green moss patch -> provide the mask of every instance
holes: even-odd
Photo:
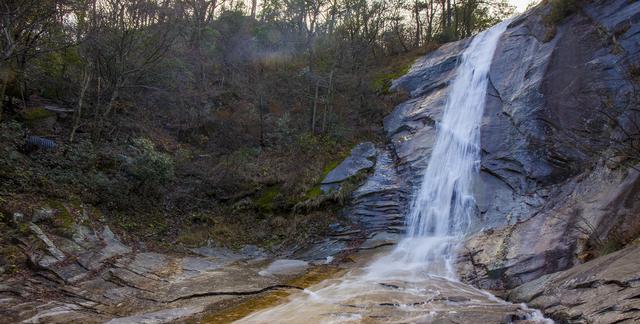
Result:
[[[305,200],[312,199],[319,197],[322,193],[321,187],[320,185],[316,185],[308,191],[305,195]]]
[[[334,169],[343,161],[341,160],[338,160],[331,162],[324,167],[323,170],[322,176],[321,176],[323,179]]]
[[[603,256],[617,251],[623,248],[625,246],[619,240],[615,239],[610,239],[602,243],[597,252],[599,256]]]
[[[181,231],[178,237],[177,241],[180,243],[189,247],[196,247],[204,245],[210,238],[210,232],[207,226],[203,226],[201,227],[193,228],[189,230],[185,230]]]
[[[555,25],[561,22],[567,17],[572,14],[578,11],[578,0],[550,0],[550,10],[548,15],[544,17],[544,22],[549,25]]]
[[[51,220],[51,224],[56,233],[66,237],[71,237],[74,231],[76,222],[75,218],[69,208],[62,203],[58,201],[54,200],[50,200],[47,202],[47,206],[53,209],[56,212]]]
[[[270,213],[274,211],[277,206],[276,200],[281,194],[280,186],[274,185],[266,188],[255,201],[259,210],[264,213]]]
[[[398,70],[386,73],[382,73],[373,78],[372,82],[372,86],[375,91],[380,94],[385,94],[385,95],[390,93],[390,89],[393,80],[397,79],[406,74],[407,74],[412,64],[406,64],[408,65],[401,66]]]
[[[27,110],[22,114],[22,119],[28,122],[45,119],[51,117],[55,116],[55,114],[43,108],[39,107],[40,108],[35,108]]]
[[[20,248],[14,245],[8,245],[0,247],[0,267],[2,271],[0,273],[13,274],[19,271],[20,267],[24,265],[27,261],[27,258]]]

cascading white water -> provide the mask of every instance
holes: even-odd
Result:
[[[455,78],[450,88],[442,120],[438,125],[437,139],[419,190],[411,206],[407,221],[409,238],[400,244],[398,249],[406,254],[407,261],[411,264],[420,265],[427,263],[427,273],[453,277],[452,261],[454,257],[455,245],[466,233],[476,208],[472,190],[473,181],[479,170],[480,148],[480,125],[484,109],[491,63],[499,38],[509,24],[507,20],[476,36],[462,54]]]
[[[250,315],[239,322],[252,323],[338,323],[366,321],[399,323],[414,322],[428,322],[464,313],[474,321],[493,321],[487,318],[480,319],[474,316],[490,316],[497,308],[501,311],[530,313],[519,306],[502,301],[487,293],[457,281],[452,268],[455,246],[466,233],[475,209],[475,203],[472,193],[472,185],[479,166],[479,130],[485,103],[490,65],[500,36],[509,23],[503,22],[477,35],[468,46],[461,57],[455,79],[451,87],[442,121],[438,126],[437,140],[420,188],[407,215],[408,234],[395,249],[365,267],[355,268],[340,278],[326,281],[307,291],[307,295],[299,296],[282,305]],[[463,296],[469,300],[456,306],[449,302],[448,296]]]
[[[509,24],[507,20],[477,35],[470,43],[461,56],[456,72],[456,76],[450,88],[442,120],[437,124],[438,132],[435,145],[419,189],[411,205],[407,219],[407,237],[401,241],[392,253],[371,264],[370,272],[382,277],[401,269],[404,275],[414,277],[428,275],[455,279],[456,275],[453,266],[456,246],[466,233],[476,208],[472,190],[473,181],[478,172],[480,155],[480,125],[485,105],[490,67],[499,38]]]

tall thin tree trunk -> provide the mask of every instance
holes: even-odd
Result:
[[[427,39],[430,43],[433,39],[433,20],[435,13],[435,11],[433,7],[434,0],[429,0],[429,11],[427,19],[428,19],[427,35]]]
[[[265,148],[264,131],[264,115],[263,98],[262,93],[259,98],[259,107],[258,105],[259,113],[260,123],[259,127],[260,135],[259,143],[261,148]]]
[[[76,111],[74,115],[73,125],[72,130],[70,134],[69,141],[72,142],[74,141],[74,137],[77,130],[80,126],[81,117],[84,100],[85,94],[88,87],[90,83],[91,78],[90,67],[86,67],[86,68],[83,74],[83,85],[82,85],[78,101],[78,106]]]
[[[336,18],[337,12],[337,0],[333,0],[331,5],[330,14],[330,18],[328,26],[328,34],[332,36],[334,31]]]
[[[252,0],[251,5],[251,16],[252,20],[255,20],[256,16],[257,6],[257,0]]]
[[[105,118],[109,115],[113,108],[113,106],[115,102],[119,95],[119,91],[120,89],[124,84],[124,80],[119,78],[118,79],[114,87],[111,97],[104,113],[103,114],[102,118],[104,119]]]
[[[441,31],[443,34],[446,33],[446,0],[442,0],[440,1],[441,7]]]
[[[98,74],[96,90],[96,103],[94,109],[93,108],[94,112],[93,115],[94,119],[98,119],[99,109],[101,106],[101,78],[99,74]]]
[[[420,17],[420,13],[419,2],[415,0],[414,7],[414,11],[416,27],[416,32],[415,47],[419,47],[421,42],[421,30]]]
[[[447,14],[446,27],[448,32],[450,32],[451,26],[451,0],[447,0],[446,3],[447,7],[446,10]]]
[[[328,91],[324,109],[324,112],[322,126],[322,133],[326,133],[326,128],[328,116],[327,117],[330,104],[332,92],[332,87],[333,75],[334,71],[332,70],[329,77]]]
[[[4,106],[4,100],[6,92],[7,86],[8,88],[9,76],[9,71],[8,69],[4,71],[0,71],[1,75],[0,74],[2,85],[0,85],[0,120],[1,122]]]
[[[315,134],[317,109],[318,97],[319,90],[319,86],[320,80],[316,81],[315,92],[313,107],[312,117],[312,121],[311,130],[312,134]]]

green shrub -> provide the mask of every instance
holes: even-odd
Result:
[[[578,0],[550,0],[550,11],[548,15],[544,19],[545,23],[549,25],[555,25],[559,23],[567,17],[573,13],[577,12],[578,8]]]
[[[102,204],[109,208],[127,209],[137,202],[135,199],[131,199],[130,195],[131,189],[130,183],[126,178],[120,177],[111,177],[101,172],[90,174],[85,181],[84,185],[89,188],[93,194],[93,197],[88,197],[90,202],[97,204]]]
[[[597,252],[598,256],[603,256],[617,251],[623,248],[625,246],[618,239],[614,238],[612,238],[601,243],[597,248]]]
[[[281,194],[279,186],[271,186],[266,189],[263,192],[257,199],[256,202],[260,212],[265,213],[270,213],[274,211],[277,207],[277,199]]]
[[[150,140],[143,138],[138,138],[133,140],[133,145],[136,151],[136,155],[130,164],[129,171],[138,181],[140,189],[144,192],[156,192],[161,187],[172,181],[175,175],[174,170],[174,161],[169,155],[156,150],[154,145]]]

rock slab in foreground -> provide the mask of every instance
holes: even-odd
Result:
[[[524,302],[543,311],[549,316],[561,322],[590,323],[640,323],[640,249],[640,245],[633,245],[622,250],[574,267],[568,270],[555,273],[541,277],[533,281],[526,283],[511,291],[508,298],[517,302]]]

